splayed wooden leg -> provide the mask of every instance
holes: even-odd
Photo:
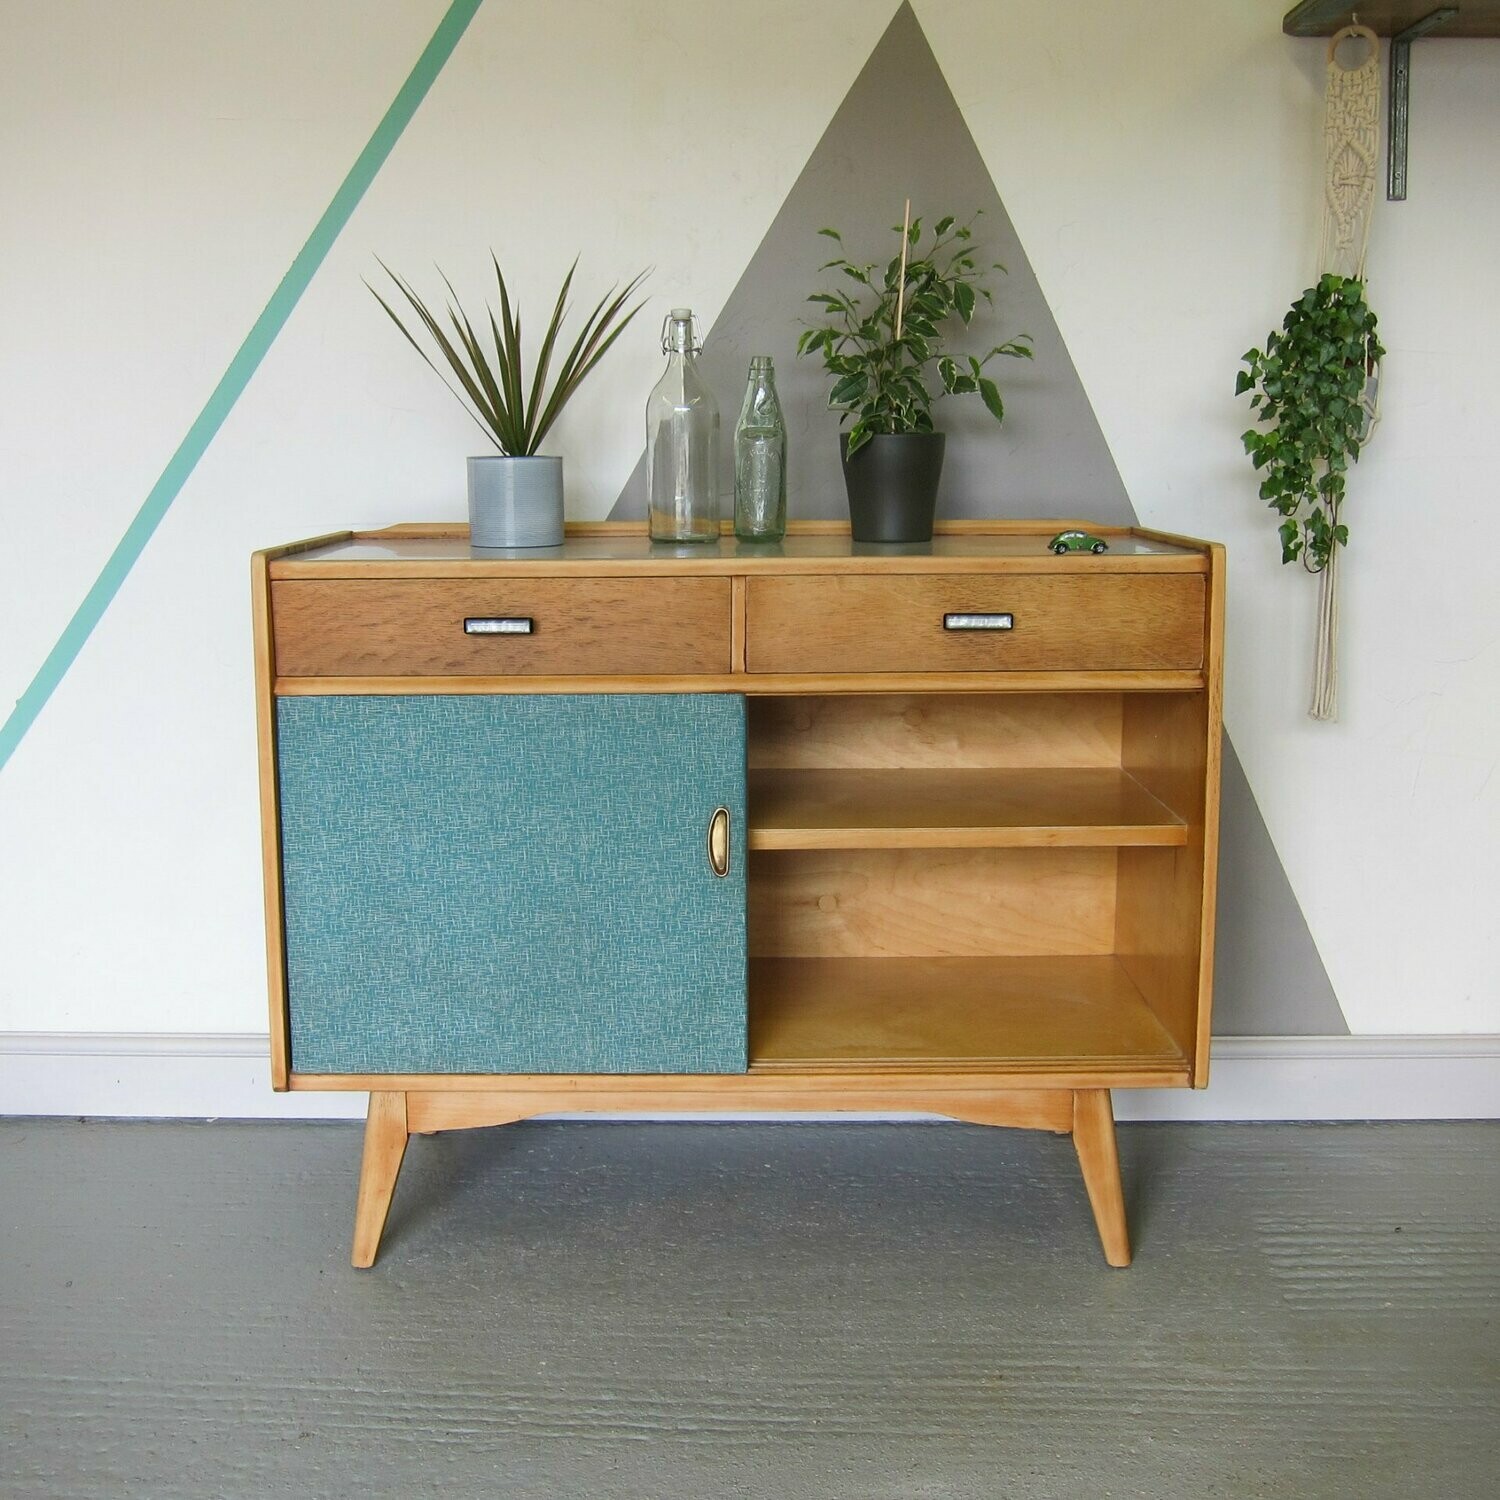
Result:
[[[355,1268],[369,1268],[375,1261],[408,1140],[407,1101],[405,1092],[372,1091],[370,1095],[356,1210],[352,1262]]]
[[[1115,1267],[1128,1267],[1131,1258],[1110,1094],[1108,1089],[1076,1090],[1073,1095],[1073,1139],[1107,1263]]]

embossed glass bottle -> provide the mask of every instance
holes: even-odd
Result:
[[[720,419],[718,407],[699,371],[691,310],[674,307],[663,324],[663,350],[669,357],[666,372],[648,397],[646,453],[650,534],[652,541],[682,543],[717,541],[719,534],[717,492]]]
[[[771,356],[752,356],[747,388],[734,437],[735,486],[734,505],[734,527],[737,538],[752,542],[773,542],[781,540],[786,531],[786,428],[776,391]]]

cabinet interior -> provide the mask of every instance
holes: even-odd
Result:
[[[1190,1070],[1198,1049],[1207,704],[1199,693],[902,694],[752,697],[749,701],[748,930],[752,1070],[898,1066]]]

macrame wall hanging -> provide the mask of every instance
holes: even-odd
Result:
[[[1375,192],[1380,94],[1379,39],[1369,28],[1356,24],[1343,28],[1330,39],[1326,57],[1324,140],[1325,154],[1323,228],[1318,270],[1363,279]],[[1357,39],[1363,41],[1366,55],[1360,63],[1346,68],[1336,56],[1343,41]]]
[[[1365,258],[1374,206],[1380,96],[1379,38],[1356,19],[1330,38],[1326,55],[1323,202],[1317,283],[1294,303],[1280,330],[1269,334],[1264,351],[1250,350],[1236,390],[1251,393],[1257,420],[1271,428],[1244,433],[1245,448],[1264,475],[1259,493],[1281,516],[1282,562],[1299,561],[1320,580],[1310,716],[1324,721],[1337,717],[1338,559],[1349,533],[1341,515],[1348,464],[1356,460],[1377,418],[1379,344],[1375,318],[1364,301]],[[1347,67],[1337,57],[1343,43],[1356,40],[1363,44],[1363,59]]]
[[[1331,37],[1326,58],[1324,213],[1319,269],[1363,282],[1375,193],[1380,93],[1379,38],[1368,28],[1353,23]],[[1340,546],[1336,540],[1320,573],[1310,717],[1331,721],[1337,715],[1338,578]],[[1370,372],[1360,401],[1366,412],[1362,441],[1367,441],[1377,418],[1378,372]],[[1348,69],[1337,60],[1340,43],[1358,38],[1364,45],[1364,61]]]

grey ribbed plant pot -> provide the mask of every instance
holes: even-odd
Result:
[[[467,458],[468,502],[472,546],[490,548],[534,548],[560,546],[564,539],[562,457],[485,455]]]
[[[932,539],[937,495],[945,448],[945,435],[941,433],[876,434],[849,459],[847,433],[840,436],[841,459],[849,503],[853,541],[877,543],[927,542]]]

